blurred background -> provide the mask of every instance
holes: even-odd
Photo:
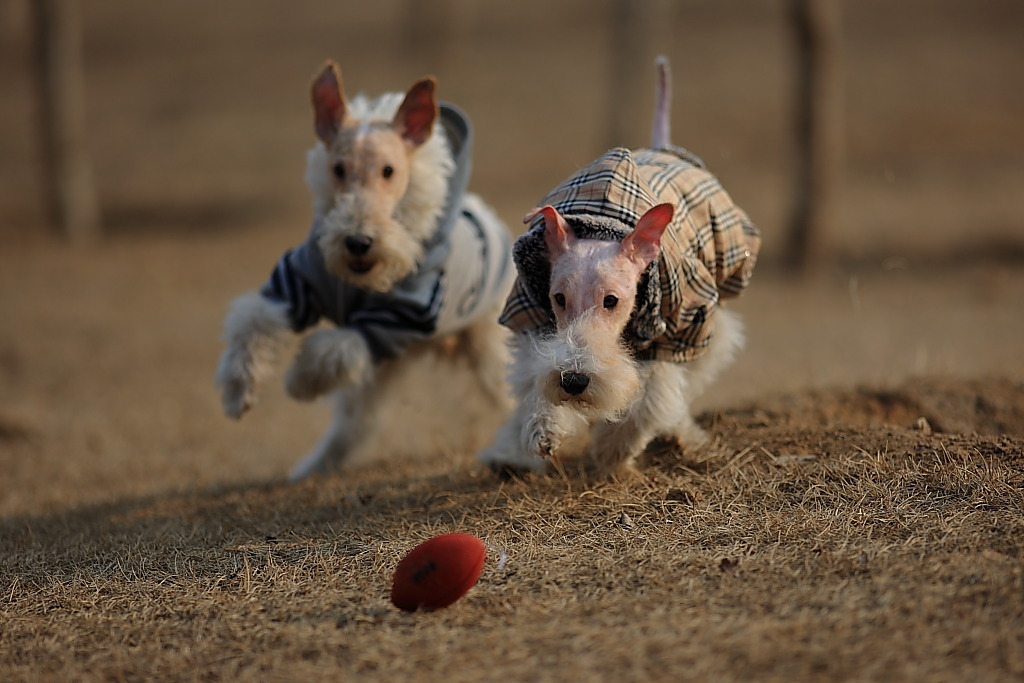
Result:
[[[328,57],[339,62],[348,95],[404,90],[424,74],[437,76],[440,96],[467,111],[477,132],[472,184],[517,233],[520,219],[550,188],[611,146],[647,143],[653,99],[653,57],[665,53],[674,68],[673,140],[699,154],[764,232],[762,259],[749,291],[735,303],[748,322],[748,349],[701,405],[720,408],[785,390],[898,382],[912,375],[1024,377],[1024,5],[1015,0],[644,0],[516,0],[234,1],[0,0],[0,463],[9,476],[0,509],[24,509],[74,490],[115,491],[281,474],[316,438],[327,414],[284,400],[277,380],[267,387],[260,418],[234,423],[223,418],[212,383],[222,317],[231,298],[262,283],[281,252],[305,238],[311,201],[303,182],[305,152],[313,142],[309,81]],[[829,5],[828,43],[811,45],[826,64],[823,149],[810,177],[801,161],[807,33],[796,18],[799,7]],[[52,157],[77,148],[92,226],[76,232],[55,227]],[[78,7],[78,23],[54,40],[58,59],[81,57],[71,77],[55,81],[47,108],[39,86],[38,9]],[[800,274],[783,266],[792,261],[794,216],[824,177],[829,199],[813,227],[810,266]],[[50,120],[71,122],[72,137],[47,145],[40,132]]]
[[[646,143],[653,95],[652,56],[666,53],[675,69],[674,138],[702,156],[764,230],[766,257],[778,256],[794,205],[798,64],[792,5],[788,0],[576,0],[503,2],[394,0],[278,3],[271,0],[156,3],[96,0],[80,3],[85,135],[105,233],[116,236],[158,230],[198,232],[277,225],[299,238],[307,228],[308,196],[301,182],[304,150],[312,143],[308,82],[326,57],[339,61],[348,93],[402,90],[425,73],[439,77],[440,96],[466,109],[478,132],[473,185],[512,223],[554,184],[610,146]],[[835,254],[850,257],[957,253],[1024,249],[1020,213],[1024,184],[1024,40],[1024,7],[1012,0],[834,1],[843,13],[838,37],[842,146],[842,184],[835,218],[821,239]],[[43,220],[38,111],[33,95],[30,1],[3,0],[0,129],[0,217],[8,237],[37,232]],[[625,78],[617,70],[624,64],[644,69]]]

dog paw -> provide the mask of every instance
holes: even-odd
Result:
[[[504,479],[529,473],[543,473],[548,467],[548,460],[527,454],[516,448],[508,448],[506,444],[500,444],[496,443],[480,452],[477,457],[477,461],[487,466],[500,477]]]
[[[585,471],[585,476],[590,480],[594,482],[624,482],[634,478],[641,478],[642,474],[638,468],[636,462],[628,459],[617,463],[602,462],[598,463],[590,462]]]
[[[548,459],[556,452],[560,444],[560,439],[551,431],[544,426],[540,420],[529,420],[525,432],[524,449],[529,457]]]
[[[543,473],[546,469],[546,464],[541,468],[523,467],[511,464],[495,463],[489,465],[491,471],[500,481],[507,482],[519,479],[524,479],[532,475]]]
[[[371,361],[368,348],[360,333],[351,330],[337,329],[326,329],[314,332],[304,339],[294,362],[286,373],[285,386],[289,395],[298,400],[308,401],[333,390],[342,385],[365,381],[370,371]]]
[[[333,466],[329,454],[318,448],[304,458],[292,468],[288,475],[288,479],[289,483],[296,483],[309,478],[327,474],[334,470],[337,465]]]
[[[215,384],[221,391],[221,400],[224,413],[228,418],[239,419],[256,403],[256,381],[252,371],[253,361],[248,355],[235,353],[228,351],[222,357],[215,375]]]
[[[672,440],[677,444],[680,450],[692,450],[706,445],[711,439],[708,435],[692,418],[688,418],[675,427],[671,432],[662,436]]]
[[[251,408],[255,401],[255,393],[252,388],[251,383],[242,378],[233,378],[222,382],[221,400],[225,415],[233,419],[239,419]]]

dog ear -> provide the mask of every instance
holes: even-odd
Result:
[[[666,227],[671,223],[674,213],[675,206],[670,203],[664,203],[651,208],[641,216],[634,230],[623,239],[622,244],[623,251],[628,258],[644,265],[651,263],[658,257],[660,250],[660,241]]]
[[[313,81],[311,91],[311,97],[315,115],[315,130],[319,139],[329,146],[333,141],[339,130],[347,108],[347,104],[342,90],[340,70],[336,63],[327,61],[320,73]]]
[[[545,224],[544,234],[545,242],[548,248],[550,256],[554,257],[566,251],[575,237],[564,218],[552,206],[548,205],[531,211],[524,217],[523,222],[527,224],[539,215],[543,215]]]
[[[426,77],[411,86],[396,114],[392,124],[402,137],[407,140],[414,146],[419,146],[428,140],[432,131],[433,124],[438,114],[438,107],[435,97],[436,80],[432,77]]]

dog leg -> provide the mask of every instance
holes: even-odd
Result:
[[[687,378],[687,398],[691,401],[695,400],[720,373],[724,369],[733,361],[738,351],[743,348],[745,341],[742,321],[738,314],[721,308],[715,313],[714,324],[714,332],[706,352],[696,360],[685,365]]]
[[[687,383],[684,368],[678,364],[666,362],[651,362],[642,364],[641,373],[645,390],[622,421],[597,423],[592,430],[591,457],[601,475],[612,476],[622,470],[633,466],[637,458],[655,437],[668,435],[678,438],[684,436],[689,441],[696,439],[703,440],[703,433],[691,417],[686,396]]]
[[[548,462],[545,458],[556,451],[565,430],[561,426],[565,422],[552,405],[542,397],[542,373],[535,366],[533,343],[525,337],[517,336],[510,340],[509,346],[513,360],[509,368],[509,381],[514,395],[520,397],[518,405],[509,420],[500,427],[493,444],[478,454],[478,460],[496,470],[506,469],[539,472],[547,468]]]
[[[520,408],[499,429],[496,435],[494,443],[478,453],[477,460],[481,463],[487,465],[496,472],[542,472],[548,467],[548,461],[523,449],[520,438],[523,431],[523,426],[529,415]]]
[[[524,401],[525,406],[533,405],[524,422],[520,434],[520,443],[524,454],[528,457],[548,459],[557,453],[563,441],[571,432],[569,425],[571,415],[568,409],[561,406],[555,406],[542,399],[537,399],[532,401]]]
[[[257,387],[269,372],[277,352],[289,328],[285,305],[270,301],[256,292],[249,292],[234,301],[225,320],[225,336],[227,347],[221,356],[215,376],[216,385],[220,388],[223,408],[227,416],[238,419],[255,403]]]
[[[484,391],[497,407],[507,413],[512,410],[512,398],[504,377],[509,362],[508,343],[508,334],[506,330],[493,322],[499,316],[497,311],[491,316],[485,316],[460,333],[461,346],[473,369],[474,373],[478,377]]]
[[[365,340],[359,332],[345,328],[319,330],[305,337],[293,364],[286,373],[285,386],[289,395],[298,400],[308,401],[342,386],[365,386],[370,382],[373,370],[372,356]]]
[[[624,470],[631,468],[648,443],[657,435],[649,426],[638,422],[631,416],[620,422],[614,423],[601,422],[595,425],[592,430],[591,441],[591,460],[596,466],[598,475],[604,477],[612,477]]]
[[[565,408],[541,402],[525,400],[519,406],[510,419],[499,428],[493,444],[478,453],[477,460],[497,471],[505,470],[535,472],[543,472],[548,468],[551,457],[557,454],[563,441],[574,432],[571,428],[572,416]]]
[[[367,388],[349,387],[336,391],[332,422],[328,430],[314,447],[289,473],[289,481],[294,483],[312,476],[324,475],[337,470],[372,427],[367,422],[367,418],[373,415],[372,405],[374,393]]]
[[[684,400],[688,407],[717,376],[724,369],[733,361],[736,354],[744,345],[743,325],[738,315],[732,312],[719,309],[716,314],[714,335],[705,354],[696,360],[683,366],[685,377]],[[682,448],[692,448],[700,446],[707,442],[708,437],[696,422],[688,408],[681,413],[679,421],[664,436],[673,437]]]

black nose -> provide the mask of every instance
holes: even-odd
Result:
[[[346,249],[354,256],[363,256],[368,252],[373,241],[370,237],[359,235],[346,236],[344,241]]]
[[[569,395],[577,395],[583,392],[589,384],[590,380],[589,376],[583,374],[570,372],[562,372],[560,380],[560,385]]]

